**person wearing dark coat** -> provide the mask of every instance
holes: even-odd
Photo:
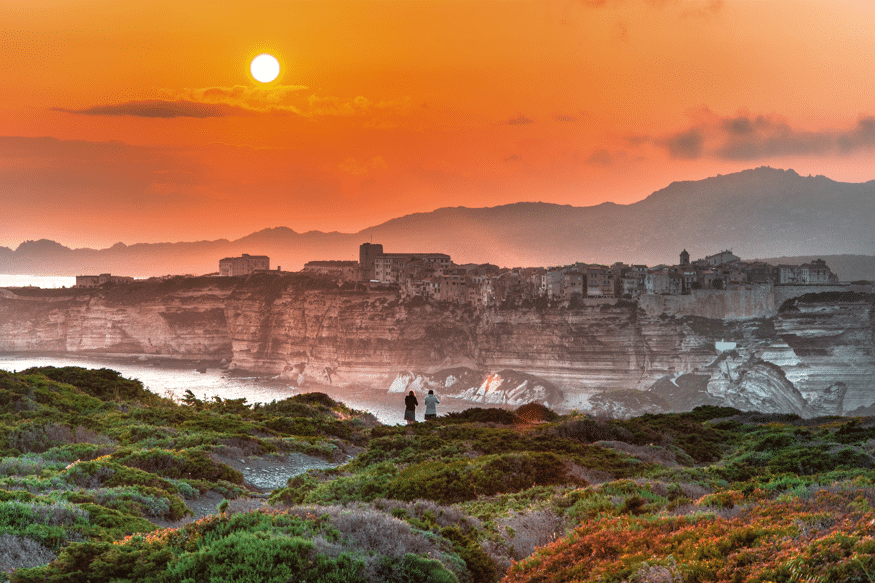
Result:
[[[404,418],[408,425],[415,423],[415,409],[418,404],[416,397],[412,389],[405,398],[405,409]]]

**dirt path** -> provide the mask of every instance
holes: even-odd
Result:
[[[220,461],[241,472],[244,478],[244,484],[252,492],[250,498],[241,498],[230,501],[229,510],[234,511],[247,512],[261,507],[265,504],[270,492],[278,488],[285,487],[288,479],[311,469],[323,469],[335,467],[342,464],[298,453],[292,453],[282,456],[262,456],[236,457],[218,456]],[[186,505],[195,515],[175,522],[153,519],[153,523],[164,528],[181,526],[217,512],[217,507],[225,497],[214,491],[210,491],[193,500],[185,500]]]

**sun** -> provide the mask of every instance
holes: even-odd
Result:
[[[250,69],[253,78],[262,83],[269,83],[275,80],[278,76],[280,72],[280,65],[278,60],[272,55],[265,53],[257,55],[251,62]]]

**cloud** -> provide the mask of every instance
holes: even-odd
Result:
[[[677,133],[662,140],[659,143],[668,149],[669,153],[673,158],[690,159],[695,159],[701,157],[703,146],[705,140],[702,132],[697,129],[691,129],[684,132]]]
[[[525,125],[530,124],[535,122],[531,119],[522,114],[519,114],[517,117],[509,119],[507,122],[508,125]]]
[[[375,156],[369,161],[364,161],[349,157],[338,165],[338,169],[344,174],[355,177],[362,178],[369,176],[374,172],[384,171],[389,167],[382,156]]]
[[[643,134],[631,134],[623,138],[627,145],[631,147],[635,147],[652,142],[653,138],[650,136]]]
[[[577,118],[576,117],[572,115],[562,114],[558,114],[555,116],[555,120],[561,122],[576,122]]]
[[[695,16],[702,17],[715,15],[723,9],[725,3],[724,0],[633,0],[633,3],[639,3],[648,5],[653,8],[660,9],[677,9],[681,16]],[[578,5],[585,8],[600,9],[610,6],[615,6],[625,4],[628,0],[571,0],[570,4],[566,5]]]
[[[56,108],[52,110],[76,114],[114,116],[132,116],[152,118],[213,118],[235,116],[274,115],[292,115],[309,118],[331,116],[350,117],[357,116],[372,117],[390,114],[403,115],[410,111],[411,103],[408,97],[396,100],[375,102],[363,96],[344,98],[307,94],[308,86],[279,85],[265,88],[236,85],[232,86],[160,91],[158,99],[134,100],[118,104],[98,105],[82,109]]]
[[[724,4],[724,0],[706,0],[708,1],[696,2],[684,2],[681,14],[686,17],[709,17],[714,16],[722,11]]]
[[[647,0],[647,3],[656,8],[679,8],[681,16],[688,17],[708,17],[718,14],[723,8],[724,4],[724,0]]]
[[[502,160],[506,163],[520,162],[522,161],[522,157],[518,154],[512,154],[506,157]]]
[[[100,105],[78,110],[55,107],[50,109],[69,113],[99,116],[131,116],[153,118],[176,118],[180,117],[207,118],[253,115],[253,111],[237,106],[215,103],[203,103],[188,101],[171,101],[155,99],[156,100],[139,100],[110,105]]]
[[[90,142],[78,140],[60,140],[49,137],[30,137],[0,136],[0,159],[7,163],[0,165],[0,182],[12,190],[26,193],[26,199],[36,206],[45,204],[67,208],[87,209],[90,213],[102,207],[114,208],[122,204],[141,202],[151,183],[163,183],[169,192],[171,185],[179,187],[194,184],[203,173],[203,165],[178,151],[116,142]]]
[[[843,134],[838,137],[838,144],[841,151],[846,152],[850,152],[875,146],[875,116],[864,117],[859,120],[855,129]]]
[[[614,161],[613,157],[609,151],[605,149],[598,149],[592,153],[586,161],[586,163],[599,166],[608,166],[612,165]]]
[[[848,155],[867,149],[875,148],[875,117],[867,116],[860,118],[854,128],[847,130],[824,130],[812,131],[793,128],[785,119],[777,115],[753,115],[743,111],[733,116],[720,116],[705,108],[690,112],[694,120],[691,128],[654,140],[656,144],[666,149],[672,158],[693,159],[709,157],[725,160],[744,161],[786,156],[811,156]]]

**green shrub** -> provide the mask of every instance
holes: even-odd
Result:
[[[113,460],[120,464],[171,479],[200,479],[210,481],[223,480],[236,483],[243,483],[242,473],[225,464],[213,461],[207,452],[200,448],[175,451],[155,448],[147,450],[120,450],[113,455]]]
[[[559,416],[547,407],[539,403],[529,403],[516,409],[515,414],[523,421],[527,423],[540,423],[544,422],[555,421]]]
[[[521,420],[516,413],[500,408],[470,408],[460,412],[450,412],[440,418],[440,423],[493,423],[507,425],[519,424]]]
[[[401,562],[401,570],[403,574],[404,580],[412,582],[433,583],[458,583],[458,578],[450,571],[445,568],[439,561],[423,557],[408,553],[403,558]]]
[[[167,568],[167,581],[233,581],[243,583],[285,583],[291,580],[304,581],[308,580],[343,583],[365,582],[361,572],[365,564],[345,553],[333,558],[315,553],[313,543],[309,540],[297,537],[264,537],[248,532],[233,532],[207,546],[203,546],[194,552],[185,554]]]
[[[566,474],[565,465],[557,455],[546,452],[486,455],[474,460],[467,458],[450,461],[430,461],[413,464],[401,470],[394,464],[387,462],[372,465],[360,473],[342,476],[320,483],[315,482],[313,472],[290,479],[288,487],[274,493],[271,500],[287,503],[316,502],[325,503],[351,501],[372,501],[379,498],[388,498],[408,501],[418,499],[432,500],[441,503],[452,503],[505,492],[515,492],[535,486],[574,482]]]
[[[463,532],[458,526],[449,526],[440,529],[440,534],[452,542],[454,549],[465,563],[466,567],[471,574],[475,582],[491,582],[496,580],[498,574],[496,566],[477,541],[472,534]]]
[[[624,427],[608,422],[595,420],[587,418],[575,418],[552,427],[549,432],[559,437],[576,440],[585,443],[593,443],[597,441],[620,441],[631,443],[634,438],[633,433]]]
[[[58,368],[49,366],[32,368],[21,372],[21,376],[39,374],[55,381],[72,385],[80,389],[86,393],[104,401],[130,401],[155,402],[161,398],[146,390],[140,381],[123,378],[117,371],[108,369],[92,370],[75,367],[66,367]]]

